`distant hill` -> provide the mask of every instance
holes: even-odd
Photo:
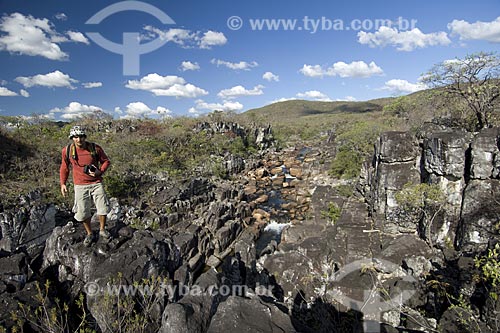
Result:
[[[266,118],[270,121],[297,121],[298,118],[330,115],[344,113],[361,113],[382,111],[383,107],[395,98],[384,98],[374,100],[359,102],[342,101],[324,102],[301,100],[293,100],[278,102],[259,108],[249,110],[244,113],[246,116],[253,117]]]
[[[465,116],[464,110],[468,107],[459,99],[453,100],[447,99],[440,93],[438,88],[423,90],[399,97],[391,97],[362,101],[340,101],[324,102],[301,100],[292,100],[273,103],[260,108],[251,109],[239,115],[245,119],[269,123],[276,129],[291,133],[299,134],[305,130],[311,133],[315,131],[319,133],[334,127],[341,131],[347,124],[364,122],[375,123],[389,126],[391,130],[403,130],[416,129],[424,123],[439,118],[448,118],[448,123],[466,127],[462,123]]]
[[[357,102],[351,101],[342,101],[324,102],[301,100],[292,100],[273,103],[260,108],[252,109],[238,115],[247,121],[256,121],[262,123],[268,123],[272,125],[276,133],[280,133],[289,139],[292,134],[300,135],[301,139],[311,138],[322,132],[327,131],[335,127],[344,126],[341,124],[352,123],[359,121],[380,122],[384,115],[383,108],[396,98],[383,98],[374,100]]]

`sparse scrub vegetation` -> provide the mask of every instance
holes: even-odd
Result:
[[[104,287],[101,293],[93,296],[94,313],[99,313],[98,320],[104,332],[155,332],[159,329],[161,322],[154,314],[158,315],[157,307],[166,305],[166,298],[173,295],[167,295],[165,289],[167,278],[155,276],[136,281],[131,286],[127,284],[121,273],[110,277],[106,280],[108,288]],[[59,333],[75,332],[82,333],[89,333],[96,332],[94,325],[88,319],[88,311],[84,295],[80,294],[73,304],[78,310],[78,318],[70,318],[70,305],[53,296],[51,284],[48,280],[42,287],[36,282],[36,293],[33,297],[32,306],[19,302],[17,311],[11,313],[11,317],[15,324],[11,332],[22,332],[29,331]]]
[[[336,139],[337,145],[337,153],[332,163],[330,173],[333,177],[350,179],[358,177],[363,162],[368,157],[373,154],[373,145],[379,135],[384,131],[390,130],[387,126],[382,123],[377,122],[357,121],[350,124],[346,124],[343,129],[338,135]]]
[[[490,289],[495,289],[500,283],[500,265],[499,261],[500,257],[500,245],[498,242],[493,248],[489,249],[487,254],[483,256],[475,256],[474,261],[475,267],[479,269],[481,273],[476,279],[494,288],[488,288]],[[496,301],[498,299],[498,295],[495,291],[490,291],[488,295]]]
[[[342,210],[336,203],[332,202],[331,201],[328,205],[328,209],[324,211],[321,212],[322,216],[326,218],[328,218],[329,222],[333,225],[335,225],[341,216]]]
[[[422,238],[427,240],[427,241],[432,248],[432,225],[436,217],[442,211],[446,198],[439,185],[426,183],[414,184],[409,183],[404,186],[402,190],[396,193],[395,198],[400,206],[401,212],[405,218],[410,220],[417,224],[421,224],[420,230],[422,234]]]
[[[208,119],[179,118],[163,120],[144,119],[140,120],[120,120],[112,121],[101,116],[92,119],[88,117],[82,120],[88,130],[88,140],[100,144],[111,159],[112,165],[105,177],[105,185],[111,196],[126,198],[133,196],[138,186],[133,176],[140,177],[140,173],[153,173],[163,172],[174,178],[180,176],[186,177],[198,175],[221,177],[221,166],[212,164],[222,163],[225,155],[230,154],[246,157],[257,151],[252,142],[245,142],[241,137],[226,133],[220,133],[197,129],[196,125]],[[61,149],[70,142],[67,137],[70,127],[75,124],[59,123],[40,120],[35,122],[10,117],[1,119],[0,136],[2,140],[0,168],[0,183],[4,189],[0,195],[1,202],[5,204],[12,201],[20,194],[26,193],[36,188],[41,189],[47,202],[61,203],[62,199],[59,192],[59,168],[61,161]],[[233,120],[230,114],[227,121]],[[217,115],[222,119],[224,115]]]

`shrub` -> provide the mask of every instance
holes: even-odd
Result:
[[[338,151],[332,163],[330,174],[335,177],[348,179],[358,177],[360,172],[363,161],[373,153],[373,144],[382,132],[389,129],[385,124],[381,124],[377,122],[359,121],[347,124],[344,124],[345,129],[343,129],[336,139],[338,146]]]
[[[62,302],[58,299],[54,299],[49,298],[49,293],[50,283],[47,279],[47,281],[42,288],[37,281],[36,284],[37,293],[33,296],[33,300],[38,304],[32,307],[22,303],[18,303],[18,311],[10,313],[15,324],[13,328],[13,332],[24,332],[23,327],[27,324],[37,331],[45,332],[64,333],[69,331],[69,323],[68,318],[69,308],[67,304]]]
[[[328,218],[331,224],[336,224],[339,219],[341,215],[342,209],[336,205],[333,201],[328,204],[328,209],[327,211],[323,211],[321,212],[322,216]]]
[[[395,194],[395,198],[400,207],[401,211],[407,219],[411,219],[416,223],[422,222],[422,227],[420,230],[421,235],[428,241],[432,248],[431,227],[434,220],[445,204],[445,196],[437,184],[425,184],[427,183],[413,184],[409,183],[404,185],[403,189]]]
[[[134,190],[130,183],[131,182],[127,182],[123,175],[118,174],[111,172],[105,176],[105,180],[104,184],[106,189],[107,194],[112,197],[120,198],[124,198],[129,197],[133,194]]]
[[[488,254],[484,256],[475,256],[474,261],[475,267],[480,269],[481,273],[480,279],[490,284],[494,287],[497,287],[500,282],[500,261],[499,263],[500,255],[500,243],[496,243],[494,248],[488,250]],[[495,300],[498,299],[498,295],[496,293],[490,292],[490,296]]]
[[[356,151],[351,151],[345,150],[339,152],[335,157],[332,164],[329,174],[334,177],[351,179],[359,176],[362,162],[363,158],[360,153]]]

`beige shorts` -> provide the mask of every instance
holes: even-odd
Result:
[[[93,202],[97,210],[97,215],[106,215],[109,211],[109,202],[105,192],[104,187],[102,183],[95,183],[97,184],[81,185],[74,185],[75,195],[75,203],[73,208],[74,216],[76,220],[82,222],[92,217],[91,208]]]

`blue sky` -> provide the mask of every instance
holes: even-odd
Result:
[[[229,110],[241,112],[282,100],[297,99],[332,101],[343,100],[360,101],[407,94],[425,88],[419,81],[420,76],[437,63],[480,51],[497,52],[500,46],[500,4],[498,0],[408,1],[322,1],[262,0],[247,1],[209,0],[108,1],[98,0],[0,0],[0,115],[40,115],[57,120],[71,120],[99,109],[117,118],[196,116],[216,110]],[[113,53],[108,46],[97,44],[95,34],[121,48]],[[137,59],[136,67],[124,61],[126,51],[129,59]],[[140,51],[141,46],[157,44],[148,51]],[[124,42],[124,33],[129,33],[132,45]]]

